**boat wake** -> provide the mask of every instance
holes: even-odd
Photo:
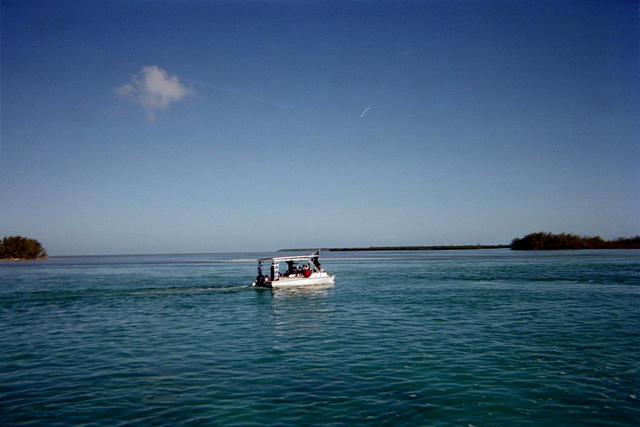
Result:
[[[131,295],[176,294],[187,294],[205,292],[230,292],[239,291],[245,289],[251,289],[251,285],[226,285],[222,286],[214,286],[192,287],[155,288],[152,288],[133,290],[127,293]]]

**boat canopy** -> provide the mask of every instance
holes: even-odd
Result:
[[[317,258],[320,256],[317,254],[312,254],[310,255],[290,256],[278,257],[274,257],[258,259],[257,261],[265,261],[280,262],[295,261],[299,261],[312,260],[313,258]]]

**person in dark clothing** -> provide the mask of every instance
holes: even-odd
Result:
[[[321,269],[321,265],[319,261],[319,251],[318,251],[314,254],[317,255],[317,256],[312,259],[314,264],[318,271],[322,270]]]
[[[265,279],[265,276],[263,275],[262,266],[262,262],[260,261],[258,262],[257,271],[257,276],[256,281],[259,285],[260,284],[264,283]]]
[[[296,270],[294,265],[294,261],[287,261],[288,268],[287,272],[287,276],[291,276],[296,274]]]

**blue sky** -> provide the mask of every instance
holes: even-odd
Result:
[[[267,250],[288,247],[501,243],[534,231],[570,232],[612,238],[640,234],[640,95],[638,2],[626,1],[97,1],[36,2],[2,0],[0,194],[0,235],[25,235],[40,240],[51,255]]]

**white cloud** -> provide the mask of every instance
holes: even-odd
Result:
[[[131,82],[115,88],[117,94],[122,97],[131,99],[140,104],[146,112],[149,119],[154,121],[155,115],[155,111],[161,109],[167,109],[171,103],[181,100],[190,95],[194,94],[193,90],[182,84],[177,76],[171,76],[164,70],[155,65],[143,67],[138,73],[133,76]]]

